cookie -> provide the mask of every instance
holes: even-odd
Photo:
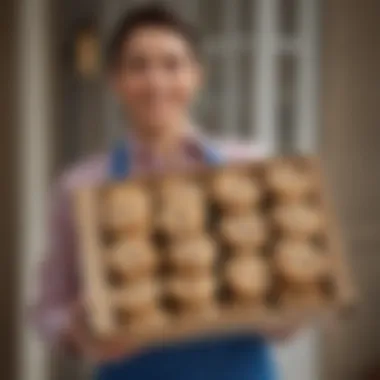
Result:
[[[305,286],[316,283],[321,280],[324,276],[328,274],[328,261],[325,255],[312,245],[306,242],[286,240],[278,243],[273,252],[274,262],[274,266],[279,275],[288,283],[288,284],[307,287]]]
[[[124,288],[113,291],[111,296],[114,307],[127,313],[132,316],[135,315],[145,315],[150,312],[153,311],[157,308],[158,300],[162,293],[162,289],[158,283],[154,281],[139,281],[141,282],[134,283]]]
[[[253,304],[254,302],[261,301],[266,294],[271,284],[271,278],[268,266],[263,258],[253,256],[255,257],[239,257],[230,259],[226,264],[224,274],[226,285],[229,290],[232,294],[235,303],[248,303]]]
[[[288,237],[301,238],[309,238],[314,236],[321,232],[323,228],[323,220],[319,210],[310,206],[302,204],[287,204],[285,205],[277,206],[273,213],[273,221],[275,225],[282,233]]]
[[[168,260],[171,267],[175,270],[177,274],[189,274],[200,275],[203,273],[211,272],[212,268],[213,268],[216,256],[216,246],[214,241],[210,238],[206,236],[201,236],[199,237],[179,242],[172,245],[169,251]]]
[[[271,191],[280,199],[288,201],[291,200],[296,200],[305,197],[312,192],[315,182],[311,173],[306,168],[291,162],[278,162],[268,167],[266,175],[266,182],[269,189]]]
[[[162,205],[156,225],[158,230],[165,235],[174,239],[182,239],[192,237],[198,235],[204,230],[206,221],[206,214],[205,209],[203,206],[196,204],[191,204],[185,198],[180,202],[167,203]]]
[[[199,207],[203,207],[205,203],[205,193],[200,185],[193,181],[177,177],[172,177],[163,181],[159,188],[159,194],[160,202],[165,204],[169,203],[170,204],[174,203],[183,204],[184,200],[188,203]]]
[[[141,186],[131,184],[126,185],[120,185],[107,189],[103,195],[101,210],[101,217],[100,219],[105,230],[116,234],[126,234],[129,236],[136,234],[144,234],[150,228],[151,222],[151,204],[148,192]]]
[[[205,305],[212,304],[214,299],[217,287],[216,280],[211,276],[204,276],[199,278],[191,278],[181,277],[171,278],[166,285],[166,291],[168,295],[178,303],[181,307],[189,310],[191,309],[196,310],[205,306]]]
[[[126,239],[117,243],[106,252],[106,258],[109,269],[120,274],[123,277],[128,280],[146,276],[151,276],[157,267],[158,261],[157,253],[151,243],[146,240],[140,239]]]
[[[241,212],[245,212],[258,204],[261,198],[261,190],[258,184],[248,176],[238,171],[230,170],[224,170],[214,176],[211,185],[211,195],[217,205],[226,212],[232,214],[236,214]]]
[[[268,235],[268,228],[262,216],[257,214],[250,214],[246,214],[231,216],[226,216],[222,218],[219,229],[221,238],[225,243],[231,247],[243,249],[250,248],[257,248],[262,246],[266,242]]]

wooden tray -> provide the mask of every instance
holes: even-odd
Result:
[[[236,331],[250,331],[263,332],[273,329],[277,329],[289,324],[311,320],[326,312],[344,312],[351,309],[355,305],[357,296],[352,280],[338,226],[333,209],[327,185],[323,177],[320,163],[318,159],[303,157],[287,157],[234,165],[228,167],[245,170],[255,177],[260,178],[266,168],[284,160],[297,163],[301,161],[309,166],[316,179],[317,187],[316,192],[320,198],[321,212],[325,215],[326,221],[327,254],[331,255],[331,261],[334,268],[334,295],[330,300],[306,309],[287,310],[274,307],[266,307],[245,309],[228,306],[222,306],[218,318],[214,320],[205,320],[190,318],[175,318],[168,324],[159,329],[126,333],[115,324],[109,293],[109,286],[107,282],[106,269],[101,258],[103,254],[102,237],[100,230],[100,224],[99,201],[102,191],[109,186],[118,186],[114,182],[98,188],[83,189],[76,194],[75,204],[81,262],[81,269],[83,276],[83,297],[86,303],[90,324],[94,332],[100,337],[110,339],[120,339],[125,333],[129,340],[148,343],[161,342],[167,342],[189,338],[195,336],[225,333],[232,333]],[[136,177],[125,182],[128,183],[142,183],[152,188],[165,178],[179,175],[201,181],[206,181],[222,168],[202,168],[180,173],[171,173]]]

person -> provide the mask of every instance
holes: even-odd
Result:
[[[70,204],[71,195],[78,187],[96,185],[111,179],[121,179],[141,173],[146,173],[176,169],[186,169],[201,165],[216,165],[227,159],[198,134],[191,120],[190,113],[191,107],[203,84],[202,63],[199,41],[193,28],[164,6],[155,4],[141,6],[128,12],[117,29],[112,39],[108,53],[108,65],[110,82],[124,109],[130,128],[118,144],[107,154],[90,158],[66,171],[58,180],[54,188],[50,231],[51,241],[47,258],[42,269],[41,295],[36,310],[37,323],[51,344],[73,350],[91,359],[95,365],[94,378],[101,380],[131,379],[148,380],[154,379],[209,380],[274,380],[276,376],[275,365],[267,338],[252,334],[210,339],[202,339],[186,343],[143,349],[130,340],[126,346],[116,342],[107,344],[96,340],[88,332],[81,316],[80,296],[80,284],[78,272],[78,254],[75,236],[75,225]]]

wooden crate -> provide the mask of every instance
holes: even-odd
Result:
[[[100,227],[100,220],[101,216],[99,207],[102,191],[110,186],[120,186],[120,183],[111,183],[99,188],[84,189],[78,192],[75,205],[78,224],[78,234],[81,262],[81,270],[83,277],[83,298],[86,304],[90,325],[98,336],[109,339],[119,338],[125,334],[128,339],[144,343],[165,342],[197,336],[239,331],[253,331],[257,332],[280,328],[285,325],[312,320],[327,312],[336,311],[342,312],[350,309],[356,303],[356,295],[346,259],[344,250],[327,185],[323,177],[320,163],[317,159],[300,157],[283,158],[259,161],[230,166],[239,170],[244,170],[257,180],[262,181],[265,170],[270,166],[286,160],[296,164],[301,162],[309,167],[316,179],[316,193],[319,198],[320,210],[325,217],[326,254],[330,255],[333,268],[333,281],[335,285],[333,295],[328,301],[305,308],[299,309],[283,309],[272,305],[259,308],[238,308],[225,305],[221,305],[218,318],[212,320],[175,317],[170,323],[156,330],[136,331],[130,331],[126,332],[116,324],[113,314],[113,307],[110,296],[110,287],[107,281],[107,269],[104,265],[102,258],[104,254],[104,244]],[[124,182],[142,184],[153,190],[162,180],[172,176],[184,176],[206,184],[209,178],[223,168],[219,167],[197,169],[183,173],[171,173],[157,175],[136,177]]]

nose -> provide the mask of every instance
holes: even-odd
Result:
[[[162,89],[165,84],[166,80],[165,75],[162,70],[158,67],[150,67],[146,74],[147,76],[147,81],[151,88],[154,89]]]

